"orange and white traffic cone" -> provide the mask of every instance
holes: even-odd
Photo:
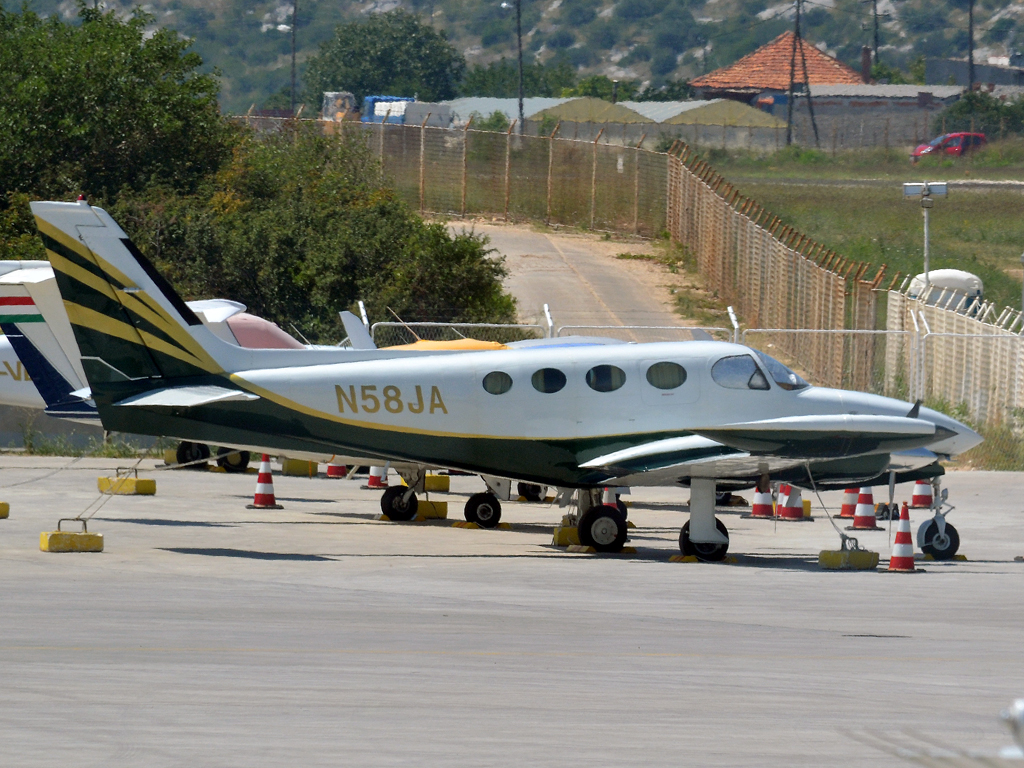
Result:
[[[336,457],[332,457],[331,461],[328,464],[326,474],[327,478],[343,478],[347,476],[348,471],[347,466],[341,460]]]
[[[858,499],[858,488],[847,488],[844,492],[840,515],[841,518],[851,518],[855,517],[855,512]]]
[[[888,570],[899,572],[915,572],[914,550],[909,517],[908,504],[904,502],[901,510],[900,517],[892,554],[889,564]]]
[[[932,489],[930,483],[919,479],[915,484],[910,505],[911,508],[931,508],[933,501]]]
[[[750,516],[757,518],[772,518],[774,513],[772,503],[772,496],[770,492],[764,492],[756,491],[755,494]]]
[[[876,520],[872,489],[869,487],[862,487],[859,493],[852,528],[860,530],[879,530]]]
[[[372,489],[385,489],[389,487],[387,479],[386,468],[382,467],[370,466],[368,482],[365,488]]]
[[[281,505],[276,504],[270,461],[268,454],[263,454],[257,480],[257,484],[253,504],[247,505],[247,509],[284,509]]]
[[[783,520],[803,520],[803,504],[801,492],[799,488],[788,486],[789,490],[784,504],[780,502],[778,513],[778,517]]]

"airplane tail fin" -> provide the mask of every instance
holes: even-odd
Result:
[[[5,322],[0,324],[0,328],[11,343],[12,347],[45,403],[44,413],[51,416],[93,423],[100,421],[95,404],[91,401],[87,387],[74,385],[52,365],[45,356],[21,330],[18,324]]]
[[[90,206],[83,200],[77,203],[33,202],[31,207],[50,262],[81,354],[82,366],[94,396],[99,400],[107,389],[117,390],[117,396],[167,386],[169,379],[221,376],[225,371],[193,333],[203,323],[104,210]]]

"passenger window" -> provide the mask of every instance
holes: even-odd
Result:
[[[498,395],[506,393],[512,388],[513,382],[511,376],[504,372],[496,371],[487,374],[483,379],[483,388],[489,393],[493,395]]]
[[[723,358],[712,367],[711,374],[714,381],[725,388],[740,389],[769,390],[770,385],[750,355],[742,355]]]
[[[559,391],[566,385],[566,377],[564,373],[557,369],[551,368],[545,368],[539,370],[534,373],[531,380],[533,386],[537,391],[545,393],[554,393]]]
[[[594,390],[600,392],[608,392],[616,390],[622,387],[626,380],[626,375],[624,371],[616,366],[606,365],[599,365],[589,370],[586,375],[586,381],[589,387]]]
[[[664,390],[676,389],[685,382],[687,374],[682,366],[672,362],[660,362],[652,365],[648,368],[646,375],[647,380],[653,387]]]

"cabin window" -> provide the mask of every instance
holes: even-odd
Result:
[[[647,369],[646,378],[653,387],[664,390],[669,390],[677,388],[685,382],[687,375],[685,370],[681,365],[671,362],[660,362],[652,365]]]
[[[483,388],[489,393],[493,395],[499,395],[507,392],[513,387],[513,381],[510,375],[506,373],[498,371],[494,371],[486,375],[483,379]]]
[[[594,390],[600,392],[608,392],[616,390],[622,387],[626,380],[626,375],[624,371],[616,366],[608,365],[599,365],[590,369],[586,375],[586,381],[589,387]]]
[[[545,368],[537,371],[533,374],[531,379],[533,387],[538,391],[544,393],[554,393],[560,391],[565,385],[567,380],[565,374],[560,370],[553,368]]]
[[[724,357],[712,366],[711,375],[714,381],[725,388],[740,389],[769,390],[770,386],[764,375],[758,367],[751,356],[747,355]]]

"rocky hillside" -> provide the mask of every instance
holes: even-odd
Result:
[[[566,60],[582,72],[655,83],[687,77],[730,63],[792,26],[793,3],[764,0],[523,0],[524,45],[528,56],[537,61]],[[195,48],[209,65],[223,73],[223,105],[231,112],[245,111],[250,106],[284,105],[278,93],[290,83],[291,2],[285,0],[151,0],[144,6],[163,25],[195,38]],[[405,5],[444,29],[473,65],[515,55],[514,16],[501,0],[375,0],[347,3],[299,0],[298,41],[300,67],[340,21]],[[879,0],[881,61],[905,69],[918,56],[965,56],[967,48],[966,0]],[[871,3],[858,0],[804,0],[805,36],[823,49],[858,68],[860,47],[873,41]],[[977,62],[1024,48],[1024,0],[1007,4],[992,0],[980,0],[975,10]],[[72,0],[29,0],[30,9],[74,17],[77,8]],[[18,10],[22,0],[0,0],[5,9]]]

